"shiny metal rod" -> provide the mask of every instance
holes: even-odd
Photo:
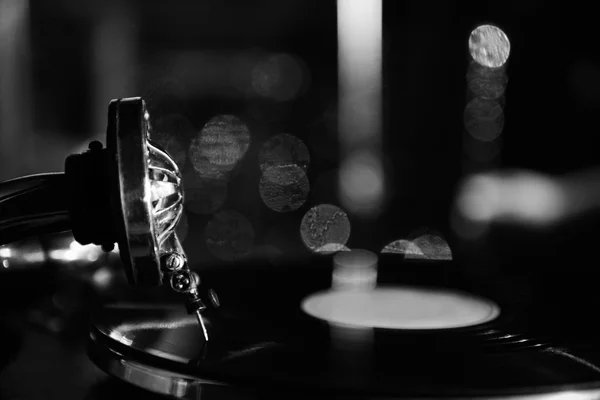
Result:
[[[201,326],[206,343],[207,342],[209,341],[209,338],[207,330],[200,310],[196,310],[195,314]]]

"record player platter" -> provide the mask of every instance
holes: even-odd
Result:
[[[207,316],[207,323],[215,339],[205,343],[193,316],[189,316],[178,304],[148,302],[108,304],[94,313],[90,336],[89,356],[101,368],[113,376],[157,393],[183,398],[206,398],[206,389],[241,388],[262,397],[275,393],[286,398],[304,397],[327,398],[344,396],[378,398],[499,398],[540,399],[600,399],[600,369],[588,361],[529,332],[521,325],[518,313],[484,298],[470,297],[452,290],[408,286],[398,289],[386,288],[353,296],[370,296],[371,306],[377,305],[377,296],[396,296],[395,300],[414,301],[419,297],[439,297],[448,305],[448,296],[454,296],[455,305],[443,310],[442,315],[465,310],[465,303],[477,310],[479,319],[456,325],[427,326],[441,310],[432,305],[420,320],[406,310],[398,312],[406,319],[409,315],[412,326],[383,326],[373,322],[382,315],[388,318],[395,313],[375,308],[370,322],[362,325],[320,314],[315,304],[332,311],[332,303],[353,305],[352,292],[324,291],[323,278],[327,274],[317,270],[260,271],[255,269],[236,272],[238,279],[230,283],[231,274],[213,273],[214,282],[228,282],[221,291],[234,307],[227,305]],[[271,283],[286,280],[297,283],[287,290]]]

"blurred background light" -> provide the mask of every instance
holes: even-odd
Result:
[[[269,167],[264,171],[260,179],[259,186],[259,190],[260,196],[264,204],[272,210],[278,212],[289,212],[297,210],[306,202],[310,188],[309,181],[303,169],[294,164],[290,165],[281,165]]]
[[[229,210],[217,212],[206,226],[205,231],[206,244],[211,254],[222,261],[235,261],[247,256],[252,252],[254,243],[254,232],[251,222],[243,215],[237,211]]]
[[[334,246],[345,245],[349,239],[351,230],[350,222],[347,215],[343,210],[336,206],[328,204],[321,204],[310,209],[303,217],[300,228],[300,233],[305,246],[310,250],[315,253],[320,249],[329,244],[333,244]]]
[[[292,56],[285,54],[276,54],[268,57],[258,62],[252,69],[252,86],[258,95],[280,101],[289,101],[296,97],[300,91],[303,85],[303,70],[296,60]]]
[[[67,248],[58,248],[49,251],[49,257],[56,261],[65,261],[70,262],[74,261],[83,262],[95,262],[104,253],[101,247],[92,244],[86,245],[82,245],[74,240],[72,240]]]
[[[495,139],[501,134],[504,127],[504,115],[503,110],[499,103],[494,100],[487,100],[479,98],[475,98],[467,104],[464,113],[464,122],[466,130],[470,133],[473,138],[482,141],[490,141]]]
[[[357,327],[364,327],[390,329],[447,329],[478,325],[495,319],[500,313],[499,307],[494,303],[485,299],[458,292],[405,287],[384,287],[366,291],[326,291],[313,294],[304,299],[301,306],[304,312],[316,318],[333,323]]]
[[[556,222],[564,216],[569,206],[569,194],[559,182],[543,175],[527,172],[516,172],[512,174],[484,174],[472,176],[466,179],[461,188],[457,200],[457,207],[460,214],[469,220],[476,222],[509,221],[527,224],[540,225]]]
[[[32,136],[33,128],[33,111],[31,106],[33,98],[33,86],[31,81],[32,57],[30,26],[30,17],[31,13],[29,0],[0,0],[0,156],[0,160],[11,160],[10,164],[3,165],[0,169],[0,181],[18,176],[34,173],[36,166],[39,140]],[[18,157],[10,156],[18,153]]]
[[[449,245],[445,239],[438,235],[425,234],[418,237],[412,241],[412,244],[418,248],[421,252],[407,252],[405,258],[408,259],[416,259],[439,260],[452,260],[452,252]]]
[[[510,50],[510,43],[505,33],[498,27],[490,25],[482,25],[472,31],[469,38],[469,47],[470,53],[473,59],[480,64],[487,67],[497,68],[503,66],[509,58]]]
[[[259,155],[259,162],[262,172],[269,167],[285,165],[297,165],[306,173],[310,164],[310,154],[306,145],[298,138],[290,134],[284,133],[272,137],[263,143]]]
[[[352,154],[345,158],[340,168],[339,176],[340,178],[340,199],[342,203],[347,209],[356,214],[373,216],[380,214],[384,193],[383,168],[380,160],[374,153],[367,151],[360,151]]]
[[[250,145],[251,138],[249,128],[238,118],[231,115],[221,115],[213,118],[203,127],[198,137],[193,139],[189,150],[190,159],[197,173],[203,178],[216,179],[221,179],[226,177],[236,166],[244,156]]]
[[[490,100],[494,100],[500,98],[505,92],[508,81],[508,79],[504,68],[492,68],[484,66],[473,60],[469,65],[466,78],[468,83],[469,88],[475,97]]]
[[[338,0],[337,5],[338,31],[338,55],[339,105],[338,124],[341,154],[342,158],[339,179],[340,201],[348,211],[369,218],[380,215],[384,192],[384,177],[381,162],[382,96],[381,90],[382,74],[382,0]],[[355,154],[360,149],[362,154]]]
[[[12,254],[12,251],[10,247],[4,247],[0,248],[0,257],[3,258],[10,258]]]
[[[100,288],[106,288],[110,286],[111,282],[114,278],[114,272],[108,267],[104,266],[97,269],[93,274],[92,278],[95,285]]]
[[[423,255],[423,253],[419,247],[414,243],[410,240],[400,239],[387,244],[382,250],[381,253],[403,254],[408,255],[408,254],[417,255]]]

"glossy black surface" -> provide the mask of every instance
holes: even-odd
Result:
[[[220,291],[225,307],[207,317],[215,338],[206,345],[193,318],[175,305],[151,303],[118,303],[97,309],[94,314],[90,355],[101,367],[105,358],[119,356],[139,364],[205,380],[220,382],[246,388],[292,390],[297,392],[405,396],[447,396],[538,393],[597,382],[600,378],[600,370],[589,361],[575,359],[581,355],[576,348],[563,350],[560,339],[538,327],[525,324],[528,311],[490,295],[504,307],[501,316],[493,322],[470,328],[432,332],[356,329],[330,326],[304,315],[299,308],[300,298],[330,284],[329,257],[313,259],[312,267],[276,269],[260,266],[236,271],[236,280],[231,280],[232,275],[218,272],[205,275]],[[407,262],[398,257],[383,257],[380,263],[380,284],[400,283],[466,288],[459,274],[449,274],[458,267],[453,262]],[[593,359],[593,350],[583,353]],[[282,282],[296,282],[287,287]]]

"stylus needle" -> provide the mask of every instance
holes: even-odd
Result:
[[[196,315],[199,322],[203,331],[203,336],[204,334],[205,341],[209,341],[208,333],[201,313],[200,310],[196,310]]]

